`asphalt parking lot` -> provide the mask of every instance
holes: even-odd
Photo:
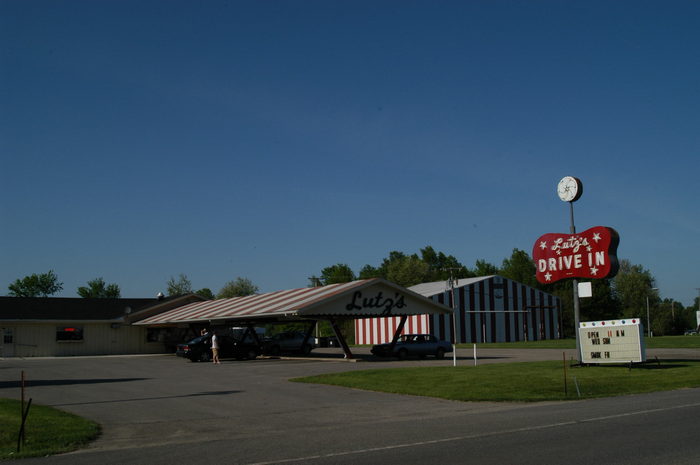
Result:
[[[27,395],[36,403],[54,406],[94,420],[103,425],[103,435],[85,450],[56,457],[22,460],[14,463],[115,463],[180,463],[204,459],[227,463],[393,463],[404,453],[403,463],[420,463],[422,452],[430,464],[442,440],[446,451],[467,441],[474,448],[488,448],[487,442],[518,431],[542,431],[567,419],[591,416],[590,410],[575,406],[584,404],[598,412],[597,419],[607,412],[622,419],[640,419],[644,413],[669,403],[668,411],[675,424],[687,413],[694,423],[700,411],[700,390],[685,390],[679,395],[636,396],[613,408],[609,400],[542,404],[464,403],[409,396],[400,396],[342,388],[289,382],[293,377],[340,371],[414,365],[452,365],[452,358],[442,360],[376,361],[363,349],[357,350],[359,362],[344,361],[339,349],[317,350],[312,357],[281,359],[268,358],[249,361],[225,361],[221,364],[192,363],[171,355],[19,359],[7,359],[0,361],[0,397],[19,398],[17,382],[23,370],[28,381]],[[478,364],[562,358],[561,350],[490,350],[480,352]],[[700,359],[700,351],[677,350],[666,353],[649,351],[649,357]],[[474,365],[471,351],[459,351],[459,365]],[[651,453],[629,463],[665,463]],[[532,463],[553,463],[539,453]],[[482,456],[478,463],[505,463],[489,461],[491,456]],[[467,463],[445,458],[444,463]]]

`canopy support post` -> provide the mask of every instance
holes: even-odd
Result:
[[[402,315],[399,324],[395,332],[389,349],[389,353],[393,353],[393,350],[402,332],[408,317],[407,315]]]
[[[331,326],[338,341],[343,349],[346,359],[353,359],[354,357],[339,327],[334,319],[328,319]]]
[[[261,348],[260,350],[262,350],[262,342],[258,337],[257,333],[256,333],[254,325],[251,323],[246,326],[247,328],[242,338],[242,342],[246,337],[250,333],[251,337],[257,346]]]
[[[310,322],[309,326],[305,334],[305,337],[302,346],[308,344],[308,342],[312,335],[314,329],[316,325],[316,321],[311,321],[313,322]]]

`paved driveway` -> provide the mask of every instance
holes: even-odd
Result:
[[[452,359],[437,361],[431,359],[407,361],[351,362],[342,360],[339,350],[329,349],[324,353],[336,359],[311,358],[300,360],[259,359],[252,361],[226,361],[220,365],[188,362],[170,355],[33,359],[6,359],[0,363],[0,397],[19,398],[16,380],[24,369],[29,383],[28,395],[36,403],[57,407],[98,421],[104,428],[103,436],[84,451],[46,459],[24,460],[16,463],[115,463],[181,463],[207,458],[223,463],[354,463],[352,458],[365,463],[395,463],[384,458],[388,450],[405,451],[404,444],[416,445],[417,451],[426,451],[448,438],[470,438],[485,431],[505,432],[515,425],[531,428],[533,419],[547,412],[553,416],[534,423],[541,425],[558,424],[562,419],[589,414],[583,409],[565,415],[564,410],[583,404],[608,412],[611,400],[564,403],[537,404],[464,403],[409,396],[400,396],[334,387],[288,382],[291,377],[350,370],[413,365],[452,365]],[[485,363],[562,358],[562,350],[481,350],[479,363]],[[661,394],[674,413],[692,411],[695,419],[700,411],[700,390],[687,390],[682,397]],[[625,415],[639,403],[650,406],[658,404],[649,396],[630,396],[638,400],[620,411]],[[700,351],[674,351],[671,358],[700,358]],[[460,352],[458,364],[473,364],[470,351]],[[404,463],[419,463],[420,452],[405,457]],[[366,351],[360,350],[360,358],[366,357]],[[465,462],[444,460],[446,464]],[[479,463],[488,463],[485,456]]]

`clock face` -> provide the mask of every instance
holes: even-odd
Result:
[[[571,176],[567,176],[562,178],[558,185],[557,192],[561,200],[567,202],[572,202],[578,199],[582,192],[582,186],[580,180]]]

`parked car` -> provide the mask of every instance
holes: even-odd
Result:
[[[219,342],[219,358],[253,359],[260,355],[261,351],[259,346],[253,342],[249,341],[243,341],[229,334],[217,335]],[[201,361],[206,362],[212,360],[211,341],[211,333],[194,338],[186,343],[178,344],[175,355],[190,359],[193,362]]]
[[[314,347],[313,338],[309,337],[307,341],[305,342],[306,335],[304,333],[295,331],[286,331],[265,339],[264,344],[264,352],[271,355],[278,355],[283,352],[299,352],[303,354],[309,354]]]
[[[684,335],[697,335],[699,331],[692,329],[685,331]]]
[[[442,359],[446,353],[452,352],[452,345],[446,341],[437,339],[435,336],[428,334],[407,334],[400,337],[392,349],[391,343],[374,345],[371,350],[372,354],[382,357],[396,357],[403,360],[409,356],[421,356],[433,355],[438,359]]]
[[[322,336],[320,337],[314,338],[315,346],[320,348],[335,347],[340,347],[340,344],[336,336]]]

